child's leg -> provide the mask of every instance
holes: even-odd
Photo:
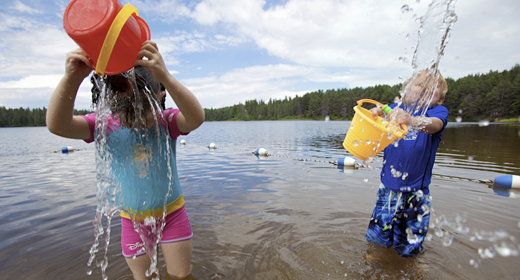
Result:
[[[377,194],[376,204],[373,211],[366,235],[366,239],[371,242],[387,248],[391,248],[393,241],[393,220],[397,204],[397,194],[391,191],[382,184],[381,184]]]
[[[426,236],[429,227],[430,211],[431,204],[429,196],[429,188],[425,188],[416,192],[404,193],[403,196],[403,209],[399,209],[396,222],[394,228],[394,248],[401,256],[406,257],[414,256],[422,252],[423,248],[422,244]]]
[[[138,280],[145,279],[150,279],[145,276],[146,269],[148,270],[151,262],[149,256],[146,254],[143,243],[138,233],[134,230],[134,226],[131,220],[126,218],[121,217],[122,232],[121,233],[121,242],[123,254],[129,267],[133,274],[134,279]]]
[[[166,264],[167,272],[170,276],[181,279],[185,278],[189,276],[191,272],[192,243],[191,239],[182,241],[166,243],[161,243],[161,248],[164,259]]]
[[[191,226],[184,206],[171,213],[166,217],[166,223],[163,232],[163,236],[161,240],[161,249],[166,264],[167,272],[171,277],[182,279],[190,275],[191,271],[192,243],[191,239],[193,235]]]
[[[147,280],[152,278],[150,277],[146,277],[146,272],[150,267],[151,261],[148,255],[144,254],[145,255],[141,255],[134,258],[125,258],[127,263],[127,264],[132,272],[133,276],[135,280]]]

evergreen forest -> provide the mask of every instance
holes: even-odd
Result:
[[[298,119],[323,120],[327,115],[332,120],[350,120],[354,115],[353,107],[357,105],[357,100],[369,98],[387,104],[393,103],[394,98],[400,95],[401,84],[396,85],[380,85],[364,88],[318,90],[314,92],[308,92],[302,96],[286,97],[282,100],[271,99],[267,101],[259,100],[250,100],[231,106],[215,109],[205,109],[206,121],[251,120],[283,120]],[[518,118],[520,114],[520,65],[517,64],[509,70],[499,71],[491,71],[485,74],[470,75],[458,79],[446,78],[449,89],[443,105],[447,107],[450,113],[449,119],[453,120],[459,116],[464,121],[475,121],[486,119],[491,121],[512,118]],[[11,109],[0,106],[0,127],[45,126],[46,107],[39,109],[19,108]],[[88,110],[74,110],[75,114],[86,114],[92,112]]]
[[[353,107],[357,105],[357,101],[361,99],[372,99],[385,104],[390,104],[394,102],[395,97],[400,96],[400,91],[402,84],[392,86],[386,85],[380,85],[364,88],[320,90],[292,98],[286,97],[282,100],[271,99],[267,101],[249,100],[235,105],[217,109],[205,109],[206,121],[245,120],[276,120],[299,119],[323,120],[327,115],[332,120],[351,120],[355,113]],[[463,121],[476,121],[484,119],[488,119],[492,121],[507,118],[516,118],[520,116],[520,64],[502,72],[492,71],[486,74],[469,75],[455,80],[447,77],[448,91],[443,105],[447,107],[450,113],[450,121],[460,116]]]

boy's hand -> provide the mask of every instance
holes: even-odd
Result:
[[[375,107],[370,110],[370,112],[371,112],[374,119],[375,120],[377,120],[378,116],[382,116],[383,114],[383,113],[382,109],[378,107]]]
[[[66,75],[67,75],[79,78],[82,80],[89,75],[92,70],[91,64],[85,51],[80,48],[75,50],[68,53],[67,54],[66,62],[65,67],[65,71]]]
[[[157,82],[164,83],[167,79],[170,74],[167,69],[165,65],[164,61],[159,51],[156,43],[152,41],[145,41],[142,46],[141,50],[138,52],[137,56],[138,60],[134,61],[134,65],[139,65],[145,67],[150,72]],[[145,56],[148,60],[142,60]]]
[[[394,121],[399,124],[404,124],[408,126],[410,126],[411,125],[412,117],[404,110],[400,108],[394,108],[389,114],[389,119],[392,121]]]

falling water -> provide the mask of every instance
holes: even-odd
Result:
[[[99,97],[95,108],[96,112],[95,142],[96,146],[97,191],[96,195],[97,201],[96,217],[94,221],[95,233],[95,241],[90,250],[89,268],[97,256],[100,237],[105,236],[104,254],[102,259],[97,261],[96,265],[101,268],[103,279],[107,279],[106,272],[108,264],[107,251],[110,240],[110,226],[113,215],[118,211],[126,213],[131,219],[135,230],[141,238],[145,252],[150,257],[151,263],[149,270],[145,273],[148,277],[152,276],[158,279],[159,272],[157,266],[157,246],[162,236],[166,214],[166,199],[169,195],[171,187],[164,193],[158,192],[153,183],[155,177],[166,174],[171,184],[172,178],[172,167],[170,163],[170,140],[166,126],[160,121],[164,119],[163,112],[152,89],[147,85],[143,86],[136,81],[145,79],[133,69],[120,75],[130,82],[133,94],[124,95],[110,87],[106,77],[93,80],[99,90]],[[125,181],[124,177],[131,177],[135,174],[127,174],[130,167],[139,177],[150,180],[150,184],[138,184],[134,185]],[[135,149],[133,156],[128,156],[125,152],[121,152],[117,147],[125,147],[125,144]],[[135,204],[142,205],[143,210],[155,205],[152,215],[145,216]],[[153,162],[152,153],[161,155],[161,162]],[[147,171],[162,171],[161,174],[148,174]],[[106,230],[103,226],[103,217],[106,217]],[[130,194],[137,191],[145,196]],[[156,143],[147,146],[151,141]],[[92,273],[90,268],[86,274]],[[112,138],[113,144],[109,145]],[[163,166],[165,161],[167,166]]]
[[[406,110],[410,113],[424,116],[433,98],[433,94],[438,86],[437,82],[439,73],[438,69],[441,58],[443,57],[445,48],[449,40],[453,24],[458,20],[454,10],[456,0],[433,0],[424,16],[420,18],[420,27],[418,31],[418,42],[415,51],[412,63],[413,75],[407,82],[405,82],[401,91],[401,102],[406,99]],[[412,87],[413,81],[426,71],[426,75],[422,83],[423,91],[413,94]],[[423,126],[428,123],[418,125]]]

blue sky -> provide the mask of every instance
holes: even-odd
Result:
[[[119,0],[123,4],[130,3],[139,9],[139,14],[150,26],[152,40],[156,41],[171,73],[194,93],[205,108],[220,108],[253,99],[280,99],[319,90],[373,86],[379,84],[395,85],[413,74],[411,63],[417,42],[420,18],[425,15],[430,0],[296,0],[274,1],[250,0],[205,0],[191,1],[169,0]],[[78,47],[63,30],[62,17],[69,0],[0,0],[0,105],[9,108],[46,108],[51,93],[63,74],[66,53]],[[505,71],[520,62],[520,0],[456,0],[455,10],[458,20],[454,25],[439,68],[444,77],[459,78],[470,74],[485,73],[491,70]],[[90,109],[90,83],[87,78],[80,88],[76,102],[76,109]],[[167,107],[175,107],[172,101],[168,101]],[[403,12],[403,5],[408,5],[410,9]]]

